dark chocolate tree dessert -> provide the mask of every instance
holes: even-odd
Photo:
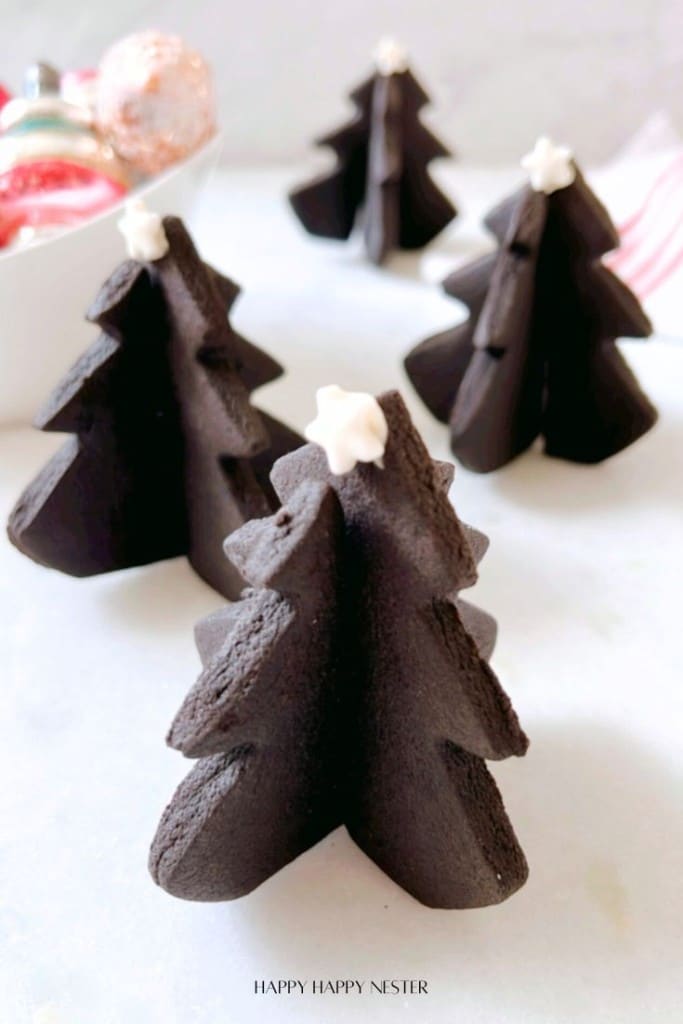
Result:
[[[226,900],[245,895],[342,823],[360,848],[397,883],[427,906],[446,908],[476,907],[501,902],[525,882],[528,868],[485,760],[525,754],[528,743],[507,696],[487,663],[496,630],[490,617],[458,599],[459,591],[472,585],[487,540],[458,520],[446,496],[453,468],[432,462],[397,392],[378,398],[327,387],[319,392],[319,414],[306,433],[315,442],[278,460],[271,478],[284,507],[271,517],[248,523],[226,540],[226,554],[250,586],[238,601],[198,625],[197,640],[204,668],[171,727],[168,744],[199,761],[178,788],[159,825],[149,858],[153,878],[171,894],[191,900]]]
[[[601,256],[618,246],[619,238],[606,210],[587,185],[568,150],[542,138],[524,161],[532,181],[488,214],[485,222],[499,244],[499,249],[453,273],[444,283],[445,292],[466,304],[470,317],[457,327],[424,340],[404,360],[408,375],[426,405],[437,418],[450,425],[452,451],[465,466],[480,473],[497,469],[528,448],[539,435],[543,437],[546,454],[581,463],[597,463],[633,443],[654,425],[657,415],[616,346],[617,337],[647,337],[652,326],[635,296],[601,261]]]
[[[101,290],[87,315],[103,332],[66,376],[36,420],[40,429],[74,434],[26,489],[11,514],[8,530],[11,541],[34,561],[76,576],[88,576],[186,554],[196,571],[226,597],[238,596],[244,581],[222,554],[223,539],[247,520],[270,514],[278,504],[268,475],[274,459],[303,442],[296,434],[251,406],[250,391],[281,375],[281,366],[234,331],[226,317],[240,289],[201,260],[183,223],[176,217],[161,218],[138,205],[131,205],[121,224],[132,257],[117,268]]]
[[[419,249],[433,239],[456,215],[456,209],[431,180],[427,166],[433,159],[450,155],[449,151],[420,121],[419,112],[429,101],[429,97],[409,69],[405,52],[392,40],[383,40],[376,51],[376,72],[350,94],[357,111],[350,123],[318,139],[316,144],[332,148],[337,159],[333,171],[290,193],[291,204],[306,230],[315,235],[342,240],[348,239],[357,221],[361,220],[367,256],[379,265],[392,249]]]

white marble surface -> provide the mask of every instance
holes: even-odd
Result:
[[[370,53],[381,35],[394,34],[408,46],[435,102],[434,123],[445,140],[469,160],[516,160],[542,131],[571,143],[584,160],[602,160],[634,132],[653,109],[669,108],[683,129],[683,7],[678,0],[575,0],[571,3],[536,0],[491,0],[484,4],[447,0],[355,0],[323,4],[316,0],[258,0],[237,4],[220,0],[119,0],[114,4],[86,4],[81,0],[1,0],[3,40],[0,79],[16,82],[25,63],[42,56],[65,65],[93,64],[110,41],[129,31],[156,26],[183,34],[206,53],[215,70],[228,160],[285,160],[303,154],[312,137],[332,127],[349,113],[343,98],[369,66]]]
[[[13,1024],[347,1024],[359,1022],[434,1024],[646,1024],[677,1021],[681,1005],[683,797],[680,660],[681,509],[683,502],[683,347],[657,340],[624,347],[662,416],[652,434],[602,467],[580,468],[530,454],[493,477],[478,477],[458,469],[452,496],[462,517],[488,532],[493,542],[473,596],[499,619],[500,641],[493,661],[533,741],[528,756],[493,766],[532,869],[528,886],[501,907],[460,913],[426,910],[393,885],[339,831],[244,900],[224,905],[193,905],[174,900],[155,887],[146,872],[147,848],[163,806],[189,765],[163,745],[164,732],[198,670],[191,625],[221,602],[180,560],[84,582],[39,569],[0,540],[0,661],[2,671],[0,767],[0,1020]],[[417,339],[454,321],[457,308],[423,280],[473,241],[466,227],[420,258],[401,258],[384,272],[364,265],[352,249],[307,240],[281,204],[282,175],[223,176],[209,195],[197,228],[204,252],[246,287],[234,311],[237,328],[286,362],[290,373],[257,395],[262,406],[301,427],[312,415],[314,387],[328,382],[370,390],[400,385],[435,456],[447,457],[445,430],[429,418],[406,386],[398,360]],[[401,978],[426,978],[429,996],[254,996],[254,979]],[[59,439],[24,431],[0,431],[0,512],[2,516]],[[494,199],[501,182],[481,175],[469,191]]]

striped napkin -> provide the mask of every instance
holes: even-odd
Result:
[[[589,175],[592,185],[609,210],[620,233],[621,247],[606,257],[604,262],[628,284],[644,305],[657,333],[683,339],[683,143],[666,115],[659,114],[652,117],[631,141],[606,165]]]

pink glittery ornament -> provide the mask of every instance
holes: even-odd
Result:
[[[214,96],[209,68],[200,54],[188,48],[181,38],[152,31],[147,31],[129,36],[114,44],[105,54],[100,65],[96,101],[96,122],[101,132],[107,136],[119,155],[143,174],[155,174],[194,152],[215,133]]]

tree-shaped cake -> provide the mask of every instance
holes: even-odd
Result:
[[[138,205],[132,205],[122,223],[132,257],[117,268],[101,290],[87,315],[103,332],[67,375],[36,420],[41,429],[74,434],[26,489],[11,514],[8,530],[13,544],[36,561],[76,576],[88,576],[186,554],[196,571],[225,596],[238,596],[244,583],[222,553],[223,539],[245,521],[271,513],[278,503],[268,477],[273,460],[302,442],[297,435],[250,405],[250,391],[280,375],[281,366],[232,330],[226,314],[240,291],[236,285],[202,262],[183,223],[176,217],[161,218]]]
[[[404,364],[416,390],[435,416],[450,425],[452,450],[464,465],[478,472],[494,471],[528,448],[540,434],[547,454],[582,463],[597,463],[626,447],[651,428],[658,417],[617,348],[617,337],[647,337],[651,332],[650,322],[632,292],[601,263],[601,256],[618,246],[618,235],[606,211],[586,183],[568,151],[542,137],[523,163],[530,173],[530,183],[492,211],[484,221],[499,243],[499,250],[455,272],[444,283],[445,291],[469,307],[469,319],[454,329],[426,339],[409,354]]]
[[[485,761],[524,754],[528,744],[509,701],[486,660],[494,637],[489,616],[459,602],[458,591],[473,584],[486,541],[459,521],[446,496],[451,473],[432,462],[397,392],[379,398],[327,388],[319,391],[319,415],[306,434],[316,442],[278,460],[271,477],[284,506],[273,516],[246,524],[226,541],[226,553],[250,586],[239,601],[199,624],[197,637],[204,668],[171,726],[168,743],[199,762],[178,788],[159,825],[149,858],[153,878],[173,895],[193,900],[224,900],[244,895],[342,823],[360,848],[402,887],[428,906],[451,908],[487,905],[505,899],[524,882],[528,869]]]
[[[392,40],[382,40],[376,52],[376,72],[350,94],[357,113],[343,128],[317,139],[317,145],[330,147],[337,158],[333,171],[290,193],[291,204],[306,230],[315,235],[336,239],[348,239],[358,219],[362,222],[365,246],[370,259],[379,265],[392,249],[416,249],[428,244],[456,215],[456,209],[435,185],[428,172],[428,165],[434,158],[449,156],[450,152],[420,121],[419,112],[430,99],[409,69],[405,52]]]

